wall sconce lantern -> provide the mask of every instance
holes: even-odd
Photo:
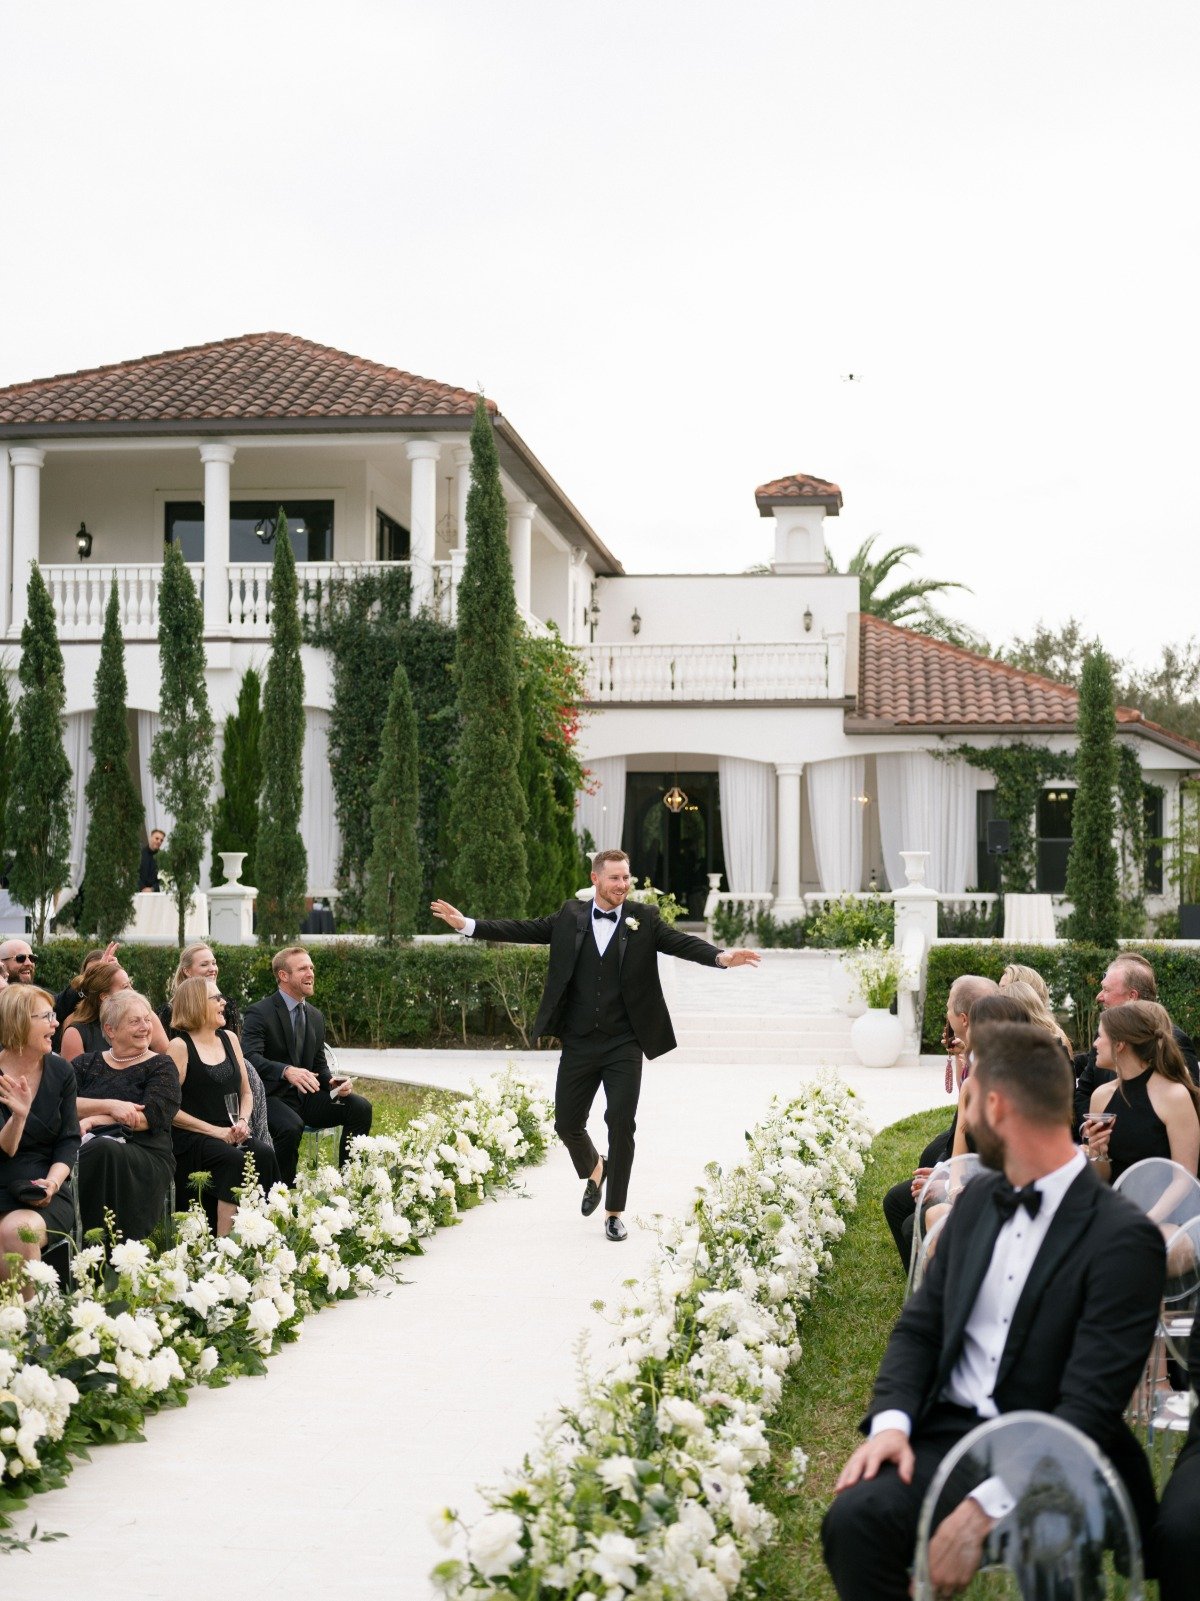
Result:
[[[93,544],[93,536],[86,528],[86,524],[81,520],[79,531],[74,535],[79,559],[83,560],[91,558]]]
[[[586,611],[586,615],[590,628],[592,640],[599,621],[600,611],[597,599],[597,587],[595,582],[592,583],[590,603]]]
[[[636,608],[636,606],[631,618],[631,623],[632,633],[636,637],[640,632],[642,621],[642,620]]]
[[[803,626],[806,633],[811,632],[813,621],[813,614],[810,607],[806,607],[803,616]]]

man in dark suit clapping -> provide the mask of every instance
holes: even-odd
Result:
[[[299,1147],[304,1128],[342,1126],[339,1160],[345,1162],[351,1137],[371,1131],[373,1110],[369,1099],[352,1093],[349,1079],[332,1077],[326,1057],[324,1015],[310,1003],[316,978],[310,955],[302,946],[279,950],[271,960],[278,987],[275,993],[249,1007],[243,1016],[241,1038],[244,1055],[255,1066],[266,1088],[268,1124],[284,1181],[290,1185],[295,1179]]]
[[[546,984],[532,1033],[535,1039],[547,1034],[563,1041],[556,1088],[556,1130],[571,1155],[578,1176],[586,1181],[581,1211],[589,1217],[606,1189],[605,1237],[616,1242],[628,1237],[621,1219],[634,1155],[635,1120],[644,1056],[653,1059],[674,1048],[676,1041],[660,984],[657,961],[659,952],[719,968],[759,962],[757,951],[723,951],[662,921],[655,906],[626,905],[631,883],[629,860],[622,850],[604,850],[592,859],[593,900],[569,900],[552,916],[521,920],[472,920],[444,901],[433,901],[431,911],[453,928],[480,940],[549,944],[550,950]],[[586,1130],[587,1119],[597,1091],[604,1084],[610,1149],[606,1160],[600,1157]]]
[[[1165,1249],[1160,1230],[1122,1196],[1098,1181],[1072,1138],[1072,1076],[1059,1045],[1044,1031],[1029,1024],[993,1023],[980,1030],[960,1112],[986,1166],[1000,1171],[980,1176],[963,1190],[943,1229],[933,1266],[893,1329],[863,1426],[869,1437],[846,1462],[822,1529],[826,1561],[842,1601],[907,1601],[917,1522],[925,1491],[945,1454],[981,1421],[1024,1408],[1053,1414],[1084,1432],[1109,1458],[1126,1485],[1146,1546],[1157,1510],[1146,1456],[1122,1418],[1152,1345],[1164,1279]],[[986,1535],[1008,1510],[1003,1485],[992,1479],[971,1492],[939,1525],[930,1544],[930,1574],[938,1595],[952,1595],[975,1574]]]

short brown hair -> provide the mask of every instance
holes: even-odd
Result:
[[[1043,1027],[1016,1021],[983,1023],[976,1040],[973,1031],[974,1073],[981,1093],[994,1088],[1010,1097],[1020,1114],[1033,1124],[1072,1127],[1074,1076],[1065,1053]]]
[[[1148,960],[1137,952],[1124,951],[1117,954],[1109,965],[1118,968],[1124,976],[1127,988],[1135,990],[1140,1001],[1157,1001],[1157,983],[1154,971]]]
[[[628,854],[620,849],[611,848],[599,851],[592,857],[591,870],[597,874],[601,873],[605,864],[610,861],[624,861],[627,865],[629,861]]]
[[[176,989],[171,1002],[171,1027],[184,1032],[191,1033],[206,1028],[209,1002],[208,985],[212,980],[197,976],[184,979]]]
[[[272,958],[271,965],[274,976],[278,979],[290,966],[291,958],[298,956],[308,956],[309,953],[306,948],[300,945],[293,945],[277,951]]]
[[[45,1002],[53,1011],[55,998],[48,992],[34,985],[13,984],[0,989],[0,1048],[20,1052],[26,1046],[34,1012],[40,1009],[39,1002]]]

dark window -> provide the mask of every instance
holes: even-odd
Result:
[[[979,790],[976,797],[977,863],[975,886],[980,892],[997,893],[1000,887],[1000,858],[989,853],[987,847],[987,824],[996,818],[996,792],[992,790]]]
[[[282,502],[288,522],[289,537],[296,561],[327,561],[333,558],[334,503],[330,501],[295,500]],[[237,563],[272,561],[272,544],[261,539],[255,530],[273,530],[281,501],[266,501],[232,501],[230,508],[230,561]],[[201,562],[204,558],[204,508],[202,502],[172,502],[165,507],[165,536],[167,543],[180,543],[186,562]]]
[[[377,561],[406,561],[410,559],[410,534],[408,529],[382,511],[377,511]]]
[[[1162,893],[1164,886],[1163,836],[1164,828],[1164,798],[1163,789],[1147,784],[1144,789],[1143,807],[1145,848],[1144,865],[1144,888],[1149,893]]]
[[[1075,791],[1067,788],[1042,790],[1037,804],[1037,890],[1042,893],[1059,894],[1065,892],[1068,860],[1072,838],[1072,821]]]

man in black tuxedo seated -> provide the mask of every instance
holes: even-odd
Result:
[[[1105,971],[1097,996],[1100,1006],[1106,1009],[1137,1000],[1158,1001],[1156,977],[1153,968],[1143,956],[1135,952],[1121,952],[1116,956]],[[1114,1076],[1112,1072],[1097,1066],[1095,1047],[1093,1043],[1088,1050],[1075,1055],[1076,1085],[1074,1100],[1075,1128],[1077,1133],[1089,1111],[1093,1091]],[[1175,1037],[1194,1083],[1200,1084],[1200,1064],[1193,1041],[1178,1025],[1173,1025]]]
[[[371,1133],[373,1106],[365,1097],[351,1093],[350,1079],[332,1077],[325,1054],[325,1028],[323,1014],[308,1002],[316,985],[312,959],[303,947],[295,946],[278,951],[271,960],[278,987],[274,994],[248,1007],[243,1017],[241,1037],[243,1052],[259,1073],[267,1093],[267,1121],[284,1182],[290,1185],[296,1177],[299,1147],[304,1127],[342,1127],[339,1161],[345,1163],[351,1137]]]
[[[579,1177],[586,1180],[581,1211],[589,1217],[606,1192],[605,1235],[612,1242],[628,1237],[622,1219],[634,1153],[635,1116],[639,1097],[643,1056],[653,1059],[674,1048],[676,1041],[658,977],[658,952],[721,968],[759,962],[757,951],[720,949],[663,923],[655,906],[625,905],[631,884],[628,856],[622,850],[599,851],[591,863],[595,900],[567,900],[555,915],[523,920],[473,920],[442,900],[432,902],[431,911],[451,927],[480,940],[549,944],[548,976],[531,1037],[550,1035],[563,1041],[556,1087],[556,1131],[567,1147]],[[586,1130],[588,1115],[600,1084],[604,1084],[610,1153],[602,1160]]]
[[[826,1562],[842,1601],[907,1601],[917,1524],[924,1495],[943,1456],[984,1419],[1024,1408],[1050,1413],[1079,1428],[1109,1457],[1129,1492],[1147,1550],[1156,1510],[1150,1466],[1122,1417],[1152,1344],[1164,1278],[1165,1250],[1160,1231],[1126,1200],[1098,1181],[1072,1139],[1072,1076],[1060,1047],[1044,1030],[1029,1024],[996,1023],[980,1028],[960,1113],[986,1166],[1002,1171],[978,1176],[963,1190],[947,1220],[932,1267],[894,1327],[863,1427],[868,1436],[842,1470],[822,1531]],[[977,1569],[985,1536],[1012,1507],[1000,1482],[988,1480],[942,1521],[930,1542],[931,1578],[940,1596],[962,1589]]]
[[[1194,1601],[1200,1589],[1200,1410],[1199,1406],[1192,1415],[1187,1435],[1163,1493],[1157,1529],[1157,1570],[1160,1601]],[[1196,1318],[1189,1344],[1188,1365],[1191,1389],[1200,1391],[1200,1318]]]

